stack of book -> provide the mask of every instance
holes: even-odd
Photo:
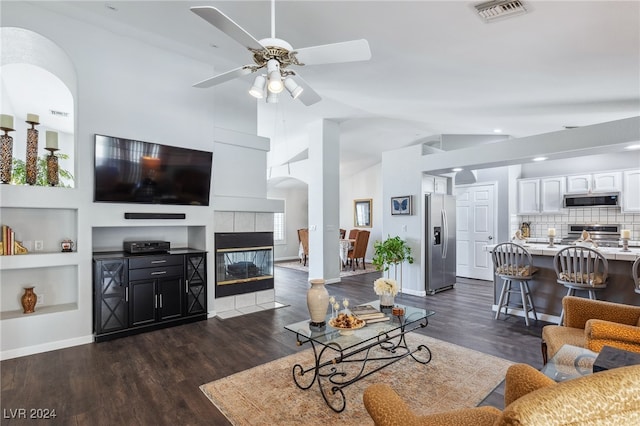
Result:
[[[15,233],[10,227],[6,225],[2,225],[2,255],[12,255],[16,254],[14,249],[15,245]]]
[[[364,320],[367,324],[384,321],[388,321],[390,318],[371,305],[358,305],[351,308],[351,313],[359,319]]]

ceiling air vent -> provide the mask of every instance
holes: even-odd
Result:
[[[489,22],[507,17],[520,15],[527,13],[527,11],[522,1],[518,0],[496,0],[482,3],[474,5],[477,12],[485,22]]]
[[[50,114],[54,116],[61,117],[68,117],[70,113],[61,111],[54,110],[50,110]]]

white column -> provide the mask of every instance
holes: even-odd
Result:
[[[340,266],[339,245],[339,124],[327,119],[311,123],[308,127],[309,135],[309,159],[310,175],[308,191],[309,197],[308,209],[309,229],[309,278],[323,278],[328,282],[339,282]]]

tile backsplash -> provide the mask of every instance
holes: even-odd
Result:
[[[631,240],[640,240],[640,213],[632,214],[625,214],[621,213],[619,208],[607,208],[600,207],[596,208],[578,208],[566,209],[567,214],[547,215],[518,215],[518,224],[522,222],[531,222],[531,237],[536,238],[543,238],[547,237],[548,228],[556,228],[557,239],[567,236],[569,224],[620,224],[622,229],[627,229],[631,230]]]

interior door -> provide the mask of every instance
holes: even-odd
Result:
[[[493,268],[490,253],[483,249],[485,245],[494,243],[496,221],[495,212],[495,186],[492,184],[486,185],[472,185],[456,187],[456,207],[457,227],[456,236],[457,258],[457,275],[463,277],[486,280],[493,280]]]

